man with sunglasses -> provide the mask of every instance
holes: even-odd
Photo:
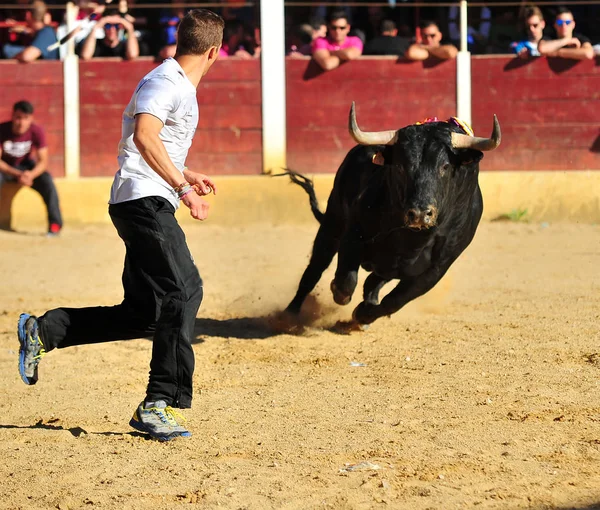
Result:
[[[420,39],[410,45],[405,54],[406,59],[421,61],[433,57],[444,60],[455,58],[458,52],[457,48],[451,44],[442,44],[442,34],[436,22],[432,21],[422,21],[419,26],[420,30]]]
[[[558,38],[554,40],[541,40],[537,46],[541,55],[551,57],[558,57],[579,60],[594,59],[594,52],[590,40],[582,34],[574,33],[576,24],[574,20],[572,12],[566,8],[562,7],[558,9],[555,19],[554,27]]]
[[[82,60],[89,60],[95,57],[120,57],[126,60],[133,60],[139,56],[139,43],[132,23],[119,15],[110,15],[101,18],[81,45],[80,56]],[[104,37],[98,41],[96,32],[101,29],[104,31]],[[122,40],[120,37],[120,31],[122,27],[126,32],[126,39]]]
[[[313,41],[313,58],[321,68],[327,71],[337,68],[343,62],[355,59],[362,55],[363,47],[363,42],[359,37],[353,36],[349,36],[350,26],[346,13],[342,10],[335,11],[330,15],[328,27],[328,33],[327,37],[319,37]]]

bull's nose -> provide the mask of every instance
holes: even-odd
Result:
[[[432,227],[436,224],[437,216],[437,209],[433,206],[429,206],[422,209],[412,208],[407,211],[405,217],[406,225],[411,228],[415,228],[419,229]]]

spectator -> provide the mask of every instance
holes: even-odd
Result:
[[[48,51],[47,47],[57,42],[56,35],[54,29],[50,26],[51,18],[46,5],[43,1],[35,0],[32,5],[28,22],[28,30],[31,34],[32,40],[30,44],[26,46],[11,44],[5,44],[3,51],[5,58],[10,59],[15,59],[23,63],[30,62],[40,59],[51,60],[56,60],[60,57],[58,50]]]
[[[544,56],[566,58],[578,60],[594,59],[594,52],[590,40],[582,34],[574,33],[575,23],[572,13],[566,8],[562,7],[557,10],[554,26],[557,36],[557,40],[541,40],[538,45],[539,53]]]
[[[515,7],[507,7],[505,8],[499,8],[495,10],[490,30],[488,46],[485,53],[501,54],[505,54],[509,51],[511,43],[521,37],[523,23],[522,18],[517,18]]]
[[[432,21],[423,21],[420,25],[420,39],[410,45],[405,54],[406,58],[412,60],[424,60],[433,57],[444,60],[449,59],[454,59],[458,52],[457,48],[451,44],[442,44],[442,34],[436,22]]]
[[[287,55],[293,58],[312,55],[312,44],[318,37],[326,37],[327,33],[327,26],[324,19],[320,18],[312,18],[309,24],[303,24],[298,27],[294,35],[294,40],[292,41],[291,50]]]
[[[173,7],[166,12],[162,13],[159,19],[159,23],[161,26],[161,47],[158,54],[160,59],[165,59],[176,56],[175,55],[177,36],[177,30],[179,23],[188,10],[180,7]]]
[[[329,19],[328,32],[328,36],[316,38],[313,44],[313,58],[322,69],[327,70],[331,70],[337,68],[343,62],[356,59],[362,54],[363,46],[361,39],[355,36],[349,36],[350,26],[346,13],[342,10],[332,12]]]
[[[234,56],[246,60],[258,57],[260,54],[260,47],[251,34],[247,33],[244,23],[240,21],[234,20],[225,23],[223,43],[219,52],[219,58],[225,58]]]
[[[391,20],[383,20],[381,24],[380,35],[366,43],[363,54],[366,55],[388,55],[403,56],[407,49],[410,43],[409,39],[398,37],[398,31],[395,22]]]
[[[101,18],[81,45],[80,56],[82,60],[89,60],[96,57],[120,57],[126,60],[133,60],[139,56],[139,46],[137,36],[134,28],[131,22],[124,18],[118,15],[109,15]],[[98,41],[97,36],[98,29],[103,29],[104,33],[104,37]],[[121,39],[119,31],[123,29],[127,32],[127,36],[125,40]]]
[[[470,8],[467,12],[467,45],[470,52],[478,54],[485,53],[490,32],[491,26],[491,10],[487,7],[482,7],[479,9]],[[460,12],[458,6],[454,5],[449,8],[449,20],[448,27],[450,40],[457,45],[460,41],[460,34],[458,17]]]
[[[5,182],[16,182],[21,185],[30,187],[36,191],[42,196],[48,212],[48,235],[53,236],[58,235],[62,227],[62,220],[59,205],[58,195],[51,176],[47,171],[48,161],[48,151],[44,131],[40,126],[33,123],[33,105],[27,101],[19,101],[13,105],[12,121],[0,123],[0,186]]]
[[[510,46],[512,50],[521,58],[532,57],[539,57],[540,53],[538,49],[538,44],[544,37],[543,31],[546,25],[541,11],[537,6],[533,6],[526,9],[523,16],[524,27],[526,34],[526,40],[512,42]]]

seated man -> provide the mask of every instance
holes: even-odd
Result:
[[[11,121],[0,123],[0,186],[5,182],[17,182],[21,185],[31,187],[42,196],[48,212],[48,235],[57,235],[62,227],[62,221],[57,192],[51,176],[47,171],[48,159],[48,150],[46,145],[45,134],[41,127],[33,123],[33,105],[27,101],[19,101],[13,105],[13,113]]]
[[[406,58],[412,60],[425,60],[430,57],[434,57],[443,60],[455,58],[458,52],[457,48],[451,44],[442,44],[442,34],[437,24],[432,21],[422,21],[420,24],[420,34],[421,40],[410,45],[405,54]]]
[[[120,57],[126,60],[133,60],[139,56],[139,46],[134,27],[131,22],[119,15],[110,15],[103,17],[99,20],[94,28],[82,43],[80,51],[80,56],[82,60],[89,60],[96,57]],[[127,33],[126,39],[122,40],[119,35],[119,32],[122,27]],[[102,28],[104,31],[104,37],[98,41],[96,32]]]
[[[320,67],[325,70],[331,70],[337,68],[343,62],[357,58],[362,54],[363,44],[360,38],[355,36],[349,36],[350,25],[348,21],[347,14],[342,10],[332,12],[329,18],[328,33],[328,37],[319,37],[313,41],[313,58]]]
[[[398,37],[398,30],[394,21],[387,19],[381,22],[380,34],[381,35],[367,42],[364,49],[363,55],[386,55],[403,56],[409,44],[408,38]]]
[[[11,44],[5,44],[3,51],[5,58],[10,59],[15,59],[24,63],[31,62],[39,59],[50,60],[56,60],[60,57],[57,49],[50,51],[46,48],[51,45],[57,42],[56,34],[53,28],[49,25],[51,18],[46,5],[43,1],[37,0],[33,2],[28,20],[28,31],[32,38],[31,42],[28,46]]]
[[[589,39],[583,35],[578,33],[574,33],[575,23],[572,13],[566,8],[562,7],[557,10],[554,26],[557,36],[557,40],[539,40],[538,49],[541,55],[551,57],[558,57],[579,60],[594,59],[594,51]]]
[[[523,16],[526,39],[513,42],[510,46],[513,51],[521,58],[532,57],[539,57],[540,53],[538,49],[539,42],[545,37],[543,33],[545,26],[545,22],[541,11],[537,6],[533,6],[526,9]]]

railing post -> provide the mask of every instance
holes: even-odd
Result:
[[[64,153],[65,177],[71,179],[80,177],[80,128],[79,79],[79,66],[78,57],[75,53],[74,38],[67,42],[67,53],[63,62],[64,117]],[[68,2],[66,6],[66,11],[67,33],[74,27],[77,8],[73,2]]]
[[[458,53],[456,61],[456,91],[457,117],[471,125],[471,56],[468,50],[468,41],[467,0],[460,0],[460,50]]]
[[[272,169],[286,168],[286,90],[285,67],[285,39],[284,0],[264,0],[260,3],[261,23],[261,77],[262,99],[262,165],[263,173],[270,173]]]

